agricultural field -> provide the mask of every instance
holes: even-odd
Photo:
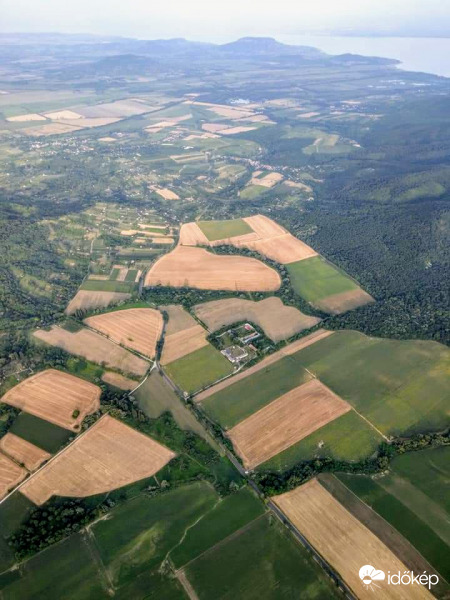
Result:
[[[10,432],[9,432],[0,439],[0,448],[1,452],[13,459],[17,463],[24,466],[28,471],[32,471],[38,468],[42,463],[50,458],[51,454],[29,442],[17,436]]]
[[[220,424],[233,441],[246,466],[251,468],[261,463],[261,469],[284,470],[303,460],[318,456],[331,456],[341,460],[359,460],[371,455],[383,440],[395,436],[432,430],[446,422],[446,399],[448,395],[448,377],[449,361],[447,348],[432,342],[403,342],[369,338],[356,332],[342,331],[318,338],[312,337],[316,342],[286,354],[271,355],[258,364],[196,396],[196,400],[211,418]],[[271,409],[294,394],[296,389],[301,390],[314,377],[345,402],[348,409],[316,425],[307,435],[295,433],[297,426],[300,431],[304,425],[300,415],[290,423],[289,414],[302,410],[304,402],[294,408],[287,403],[286,413],[277,409],[273,415]],[[278,439],[277,453],[268,451],[277,438],[270,439],[270,431],[276,432],[279,424],[285,440],[290,439],[291,443],[283,448],[283,439]],[[433,389],[433,403],[424,400],[426,391]],[[255,452],[253,461],[247,457]],[[315,412],[309,409],[308,414],[312,416]],[[259,458],[258,447],[262,453]]]
[[[256,302],[243,299],[233,298],[213,301],[195,305],[193,309],[197,317],[204,322],[210,331],[216,331],[225,326],[244,321],[249,321],[261,327],[268,338],[275,342],[287,339],[304,330],[317,325],[321,320],[317,317],[306,315],[294,307],[285,306],[280,298],[272,297]]]
[[[27,471],[10,458],[4,454],[0,453],[0,499],[7,495],[9,491],[18,485],[27,475]]]
[[[224,600],[229,597],[271,600],[284,600],[297,597],[322,600],[342,597],[338,591],[306,552],[279,523],[272,521],[270,517],[264,516],[255,520],[189,564],[184,571],[199,600],[208,600],[212,598]]]
[[[66,373],[53,369],[49,369],[40,372],[26,379],[11,389],[2,397],[1,401],[56,425],[74,431],[79,430],[84,417],[98,410],[101,390],[95,385]]]
[[[20,492],[37,505],[42,505],[53,496],[74,497],[86,497],[112,490],[152,476],[156,473],[175,456],[173,452],[145,435],[109,416],[105,415],[85,433],[79,437],[68,447],[32,477],[21,487]]]
[[[231,221],[218,221],[190,223],[183,225],[180,230],[180,243],[187,246],[200,244],[213,245],[229,244],[254,250],[265,256],[282,264],[286,264],[296,261],[300,261],[318,254],[317,252],[295,237],[274,221],[263,215],[257,215]],[[222,234],[228,234],[228,237],[218,238]]]
[[[229,375],[233,372],[233,365],[221,353],[208,343],[208,345],[192,352],[166,365],[165,369],[170,378],[184,391],[191,394]]]
[[[203,438],[215,447],[215,444],[211,438],[190,411],[170,387],[159,372],[154,370],[143,384],[136,390],[135,395],[138,401],[139,407],[151,418],[156,418],[168,410],[172,415],[179,427],[184,430],[192,431]]]
[[[136,381],[123,376],[118,373],[110,371],[105,371],[101,377],[102,381],[118,389],[126,391],[130,390],[136,387],[137,383]]]
[[[15,420],[9,432],[50,453],[54,453],[62,446],[67,443],[69,439],[73,436],[73,431],[65,428],[58,426],[53,423],[22,411]]]
[[[415,340],[403,341],[369,337],[355,331],[337,331],[331,336],[303,350],[296,355],[299,364],[310,371],[338,395],[348,402],[371,423],[386,436],[407,435],[431,430],[440,431],[448,424],[447,400],[449,396],[450,353],[447,347],[435,342]]]
[[[147,361],[135,355],[106,337],[88,329],[83,328],[76,332],[72,332],[55,325],[48,331],[42,329],[34,332],[32,335],[40,341],[50,345],[59,347],[71,354],[82,357],[93,362],[122,372],[139,376],[143,376],[150,366]],[[115,312],[110,314],[115,315],[119,313]]]
[[[358,575],[361,566],[375,564],[377,569],[393,573],[406,571],[406,565],[376,536],[359,521],[322,486],[316,478],[291,491],[274,498],[275,503],[330,565],[344,580],[358,598],[372,598],[373,591],[363,584]],[[386,599],[433,599],[432,595],[424,586],[388,586],[382,581],[377,581],[377,596]]]
[[[410,542],[429,564],[425,568],[430,567],[438,572],[443,580],[450,581],[450,571],[447,559],[450,543],[449,511],[450,505],[447,490],[448,486],[450,450],[447,446],[398,456],[392,462],[388,473],[375,477],[340,474],[336,475],[338,480],[385,521]]]
[[[334,394],[317,379],[312,379],[279,397],[236,425],[227,432],[238,455],[242,458],[244,466],[248,469],[252,469],[303,439],[335,419],[351,410],[350,405]]]
[[[78,311],[87,311],[95,309],[107,308],[111,305],[126,301],[132,297],[130,293],[107,291],[95,291],[83,289],[78,291],[69,303],[66,309],[66,313],[69,315],[76,313]]]
[[[209,345],[206,339],[207,331],[201,326],[195,320],[182,306],[172,305],[167,306],[161,306],[160,310],[165,311],[168,316],[168,321],[166,325],[165,332],[164,343],[161,358],[161,364],[166,365],[196,350]]]
[[[327,262],[323,257],[317,256],[287,265],[292,287],[305,300],[325,312],[332,314],[339,314],[373,301],[372,297],[359,287],[357,283],[336,267]]]
[[[161,312],[150,308],[133,308],[110,312],[105,314],[93,316],[83,320],[88,326],[102,333],[115,342],[151,358],[155,356],[156,346],[162,331],[163,323]]]
[[[229,256],[215,255],[203,249],[184,246],[178,246],[175,250],[161,258],[150,268],[145,279],[145,286],[191,287],[201,289],[243,291],[276,291],[280,286],[280,279],[277,272],[256,259],[238,256]]]

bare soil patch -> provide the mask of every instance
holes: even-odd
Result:
[[[319,329],[311,334],[300,339],[290,344],[284,348],[270,355],[255,365],[221,382],[199,394],[195,398],[195,402],[200,402],[208,397],[237,382],[276,362],[285,356],[293,354],[300,350],[309,346],[326,337],[333,334],[333,331],[328,331],[323,329]]]
[[[70,110],[65,109],[65,110],[56,111],[47,113],[44,113],[44,116],[49,119],[55,120],[59,120],[63,119],[64,120],[68,119],[70,120],[79,119],[83,118],[81,114]]]
[[[105,308],[113,304],[119,303],[130,298],[132,294],[119,292],[95,291],[83,290],[79,290],[70,302],[65,311],[69,315],[74,313],[78,310],[89,310],[95,308]]]
[[[285,306],[280,298],[272,297],[256,302],[236,298],[232,298],[208,302],[196,305],[194,309],[196,316],[207,325],[209,330],[215,331],[225,326],[242,321],[250,321],[260,326],[268,337],[276,342],[289,338],[301,331],[312,327],[320,322],[319,318],[306,315],[293,307]]]
[[[131,379],[125,377],[115,372],[108,371],[103,374],[101,378],[104,382],[109,384],[117,388],[124,390],[129,390],[133,389],[137,386],[137,382]]]
[[[157,189],[155,190],[157,194],[158,194],[162,197],[167,200],[179,200],[179,196],[174,192],[166,188],[161,188],[163,189]]]
[[[374,299],[370,294],[359,288],[329,296],[323,300],[317,301],[314,303],[317,307],[326,312],[332,314],[340,314],[375,301]]]
[[[280,287],[280,278],[277,272],[256,259],[238,256],[215,255],[203,249],[189,246],[178,246],[175,250],[159,259],[151,268],[146,276],[145,282],[146,286],[162,285],[176,287],[191,287],[200,289],[246,291],[274,291]]]
[[[23,468],[18,465],[12,460],[6,456],[0,453],[0,499],[7,495],[9,491],[15,487],[26,477],[27,473],[26,469]]]
[[[374,565],[377,570],[394,573],[407,571],[405,565],[376,536],[351,514],[326,490],[320,484],[316,478],[290,492],[275,497],[273,501],[286,515],[323,557],[340,575],[358,598],[362,600],[374,598],[373,583],[365,587],[359,576],[359,570],[364,565]],[[376,596],[384,600],[432,599],[433,597],[424,586],[416,585],[388,585],[386,581],[377,581]]]
[[[49,369],[40,372],[26,379],[11,389],[2,397],[1,401],[69,430],[78,430],[85,416],[98,410],[101,391],[99,387],[75,376],[53,369]]]
[[[108,367],[122,371],[124,373],[132,373],[136,375],[143,376],[149,367],[149,363],[145,360],[135,355],[103,336],[87,329],[82,329],[76,332],[71,332],[54,325],[50,331],[38,330],[33,335],[37,338],[51,345],[59,347],[74,355],[80,356],[98,364],[102,364]]]
[[[37,137],[50,135],[63,134],[69,133],[81,130],[81,127],[57,122],[53,122],[42,126],[30,128],[22,129],[21,132],[27,135]]]
[[[218,132],[222,135],[231,135],[240,133],[244,133],[256,129],[256,127],[246,126],[237,126],[235,127],[227,128],[220,131]]]
[[[283,183],[287,186],[292,188],[296,188],[304,190],[306,192],[311,193],[313,189],[309,186],[303,183],[287,180]]]
[[[51,454],[29,442],[19,437],[12,433],[8,432],[0,441],[0,450],[21,465],[24,465],[27,470],[32,471],[38,468],[43,462],[51,457]]]
[[[260,172],[255,172],[251,181],[252,184],[256,185],[260,185],[268,188],[272,187],[278,183],[283,180],[283,175],[279,173],[275,172],[271,172],[261,178],[255,175]]]
[[[201,325],[195,324],[194,326],[170,335],[165,338],[163,350],[161,358],[161,364],[166,365],[209,344],[206,338],[206,331]]]
[[[168,336],[186,329],[191,328],[197,324],[196,320],[180,305],[163,305],[159,306],[160,311],[165,311],[168,315],[168,321],[165,328],[165,334]]]
[[[28,114],[10,117],[6,119],[6,121],[11,122],[18,122],[39,121],[45,121],[46,119],[45,117],[39,114],[35,113],[28,113]]]
[[[242,459],[245,467],[251,469],[275,456],[320,428],[350,410],[351,406],[330,390],[317,379],[312,379],[281,396],[240,423],[231,429],[228,434],[236,450]]]
[[[90,317],[84,320],[86,324],[106,335],[115,342],[132,349],[151,358],[155,356],[156,345],[161,334],[163,325],[163,321],[161,313],[157,310],[149,308],[131,308],[133,309],[120,310]]]
[[[150,477],[157,472],[174,457],[175,453],[150,438],[106,414],[84,434],[80,436],[21,487],[20,492],[37,505],[41,505],[53,496],[72,497],[85,497],[113,490],[128,484]]]

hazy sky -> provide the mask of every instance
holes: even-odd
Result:
[[[413,28],[431,28],[450,24],[450,0],[109,0],[0,0],[0,30],[4,32],[32,31],[111,34],[148,38],[185,37],[189,39],[224,41],[246,35],[262,35],[293,34],[307,30],[354,28],[406,29]]]

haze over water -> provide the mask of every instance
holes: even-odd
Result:
[[[274,36],[280,41],[285,43],[314,46],[330,54],[352,53],[367,56],[374,56],[399,59],[402,63],[399,68],[411,71],[419,71],[443,76],[450,77],[450,38],[413,38],[391,37],[363,37],[312,35],[281,35]]]

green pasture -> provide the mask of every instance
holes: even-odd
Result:
[[[15,420],[10,430],[10,432],[51,453],[55,453],[63,445],[68,441],[70,437],[75,435],[72,431],[62,428],[47,421],[25,412],[21,412]]]
[[[200,600],[223,600],[231,598],[250,600],[292,600],[297,597],[306,600],[328,600],[341,597],[331,581],[306,551],[279,522],[266,515],[254,521],[249,525],[188,565],[185,572],[197,595]]]
[[[125,281],[103,280],[85,280],[80,287],[81,290],[102,291],[117,292],[130,293],[134,290],[135,284]]]
[[[217,350],[209,344],[165,366],[165,370],[171,379],[183,390],[189,393],[192,393],[232,373],[233,369],[232,364]]]
[[[349,277],[336,267],[328,262],[322,256],[315,256],[310,258],[288,264],[287,268],[294,291],[307,301],[313,303],[332,295],[357,289],[358,285]]]
[[[242,219],[231,219],[233,220],[211,221],[198,221],[197,224],[209,241],[214,241],[242,235],[253,232],[252,228]]]

